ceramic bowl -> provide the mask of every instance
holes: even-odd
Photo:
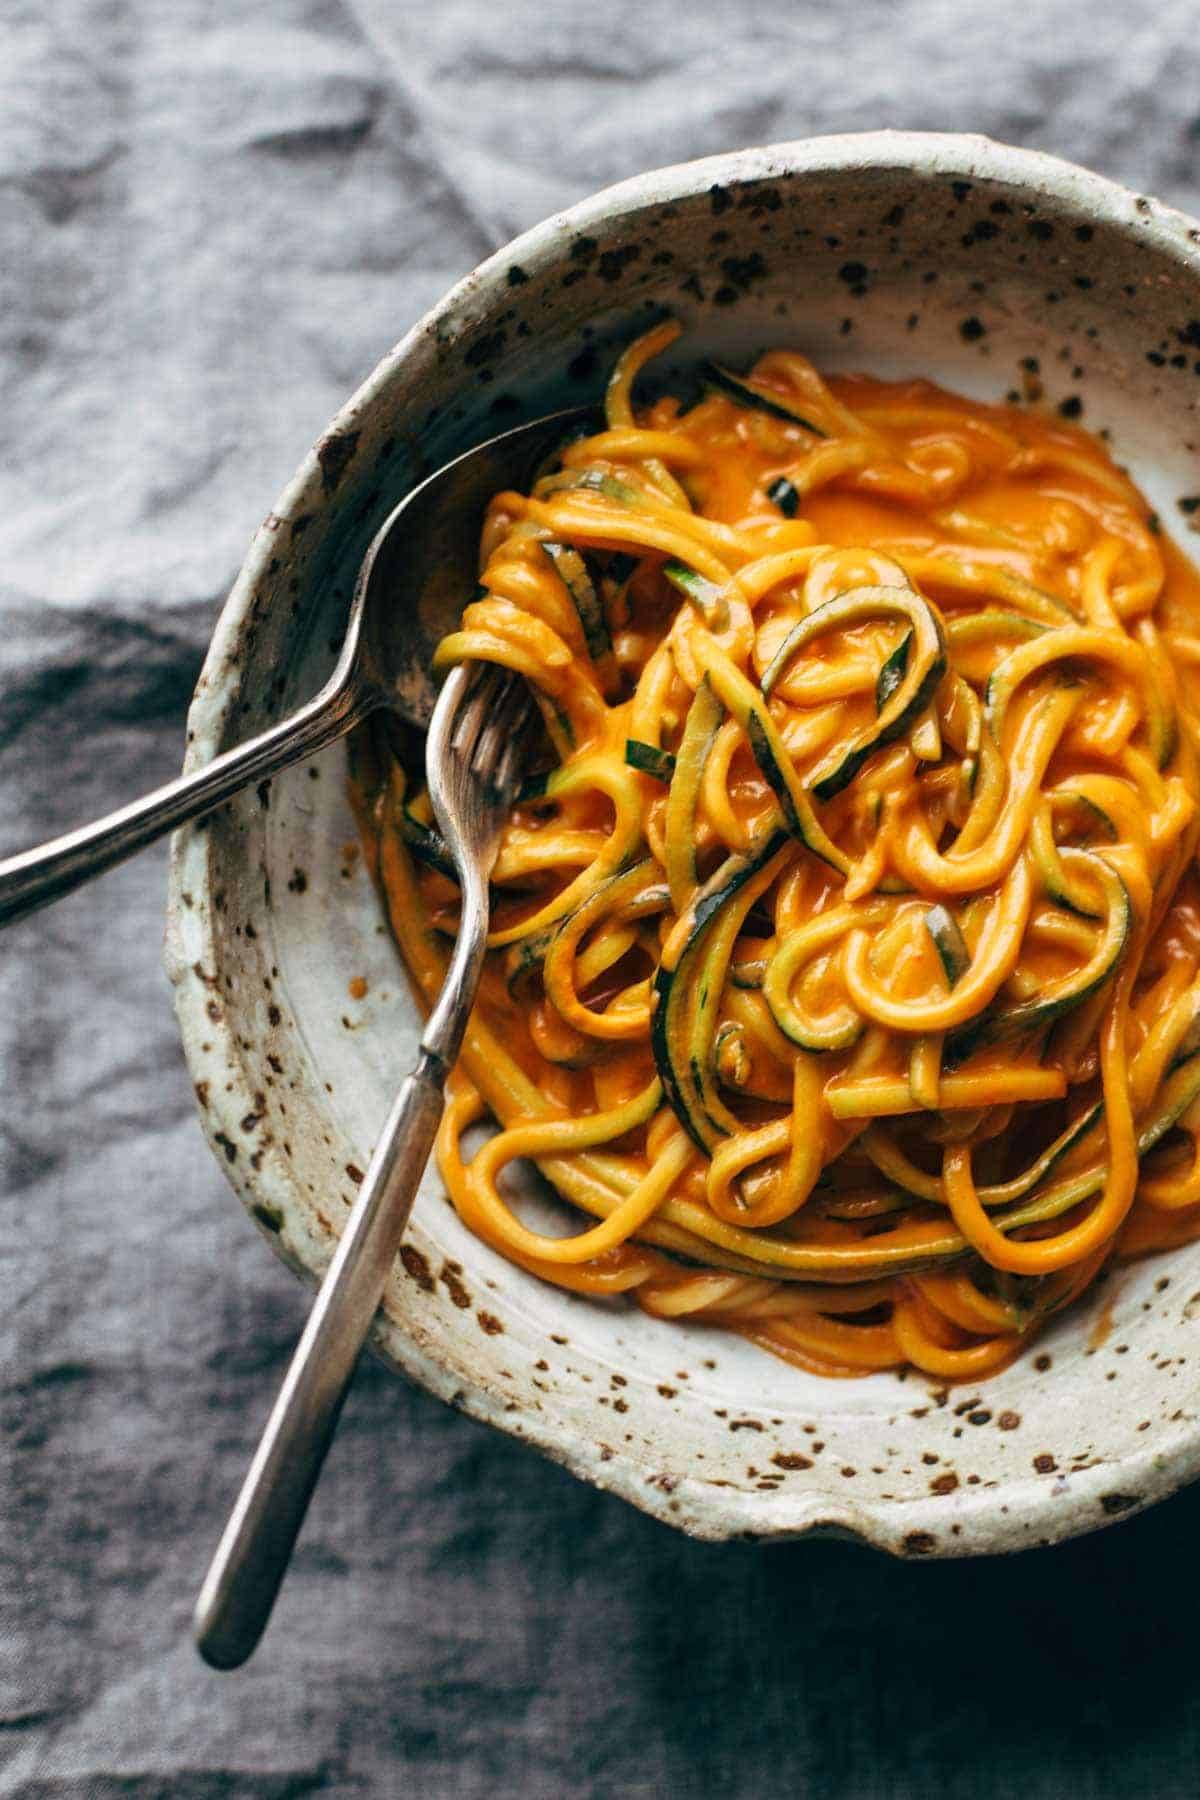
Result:
[[[798,344],[823,368],[928,375],[979,397],[1018,396],[1103,429],[1185,545],[1200,433],[1200,228],[1156,203],[1063,162],[970,137],[880,133],[809,141],[711,159],[635,178],[533,229],[468,276],[396,347],[331,425],[260,530],[218,624],[190,714],[190,766],[270,723],[315,689],[331,663],[355,570],[369,538],[405,488],[442,459],[524,416],[597,395],[615,349],[666,307],[686,325],[679,362],[716,352],[736,362],[769,345]],[[810,1378],[727,1336],[568,1296],[509,1266],[465,1231],[430,1172],[374,1337],[383,1358],[437,1395],[539,1448],[578,1474],[690,1533],[713,1539],[840,1533],[910,1557],[992,1552],[1054,1541],[1146,1506],[1193,1477],[1200,1463],[1195,1394],[1200,1353],[1200,1246],[1122,1270],[1007,1371],[971,1390],[890,1375],[839,1383]],[[378,902],[357,855],[341,746],[180,835],[172,861],[167,960],[204,1126],[219,1162],[277,1254],[310,1280],[321,1275],[416,1035],[416,1014]]]

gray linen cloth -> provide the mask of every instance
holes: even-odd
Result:
[[[159,850],[0,939],[3,1459],[0,1463],[0,1793],[10,1796],[604,1796],[1089,1797],[1195,1794],[1200,1732],[1190,1603],[1200,1499],[1186,1496],[1107,1535],[1016,1563],[900,1568],[846,1546],[694,1546],[372,1367],[362,1372],[269,1637],[247,1672],[222,1678],[201,1667],[187,1641],[192,1596],[303,1318],[306,1294],[263,1250],[202,1144],[159,964],[165,857]],[[974,130],[1063,153],[1192,209],[1200,207],[1200,65],[1193,0],[1144,7],[1070,1],[844,0],[844,4],[486,0],[0,0],[0,848],[18,848],[106,809],[179,766],[184,711],[217,610],[255,524],[342,399],[411,322],[478,258],[545,213],[636,170],[743,144],[885,124]]]

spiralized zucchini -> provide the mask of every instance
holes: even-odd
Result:
[[[668,321],[628,347],[607,386],[605,429],[564,447],[526,494],[498,494],[484,526],[480,593],[436,655],[441,669],[467,657],[506,665],[532,682],[546,726],[542,768],[516,802],[495,867],[490,955],[439,1142],[440,1168],[467,1225],[523,1269],[586,1294],[628,1294],[651,1315],[732,1329],[806,1370],[849,1376],[909,1363],[941,1380],[976,1379],[1008,1361],[1115,1257],[1178,1244],[1200,1232],[1200,893],[1197,882],[1200,580],[1098,440],[1059,419],[969,402],[924,383],[822,378],[796,351],[771,351],[744,374],[710,365],[691,395],[635,405],[635,379],[679,334]],[[365,840],[405,962],[425,1002],[436,993],[457,924],[458,896],[414,758],[404,772],[378,729],[356,740],[355,781]],[[503,1170],[528,1158],[587,1223],[552,1237],[516,1217]],[[501,1129],[471,1156],[463,1133],[487,1113]]]

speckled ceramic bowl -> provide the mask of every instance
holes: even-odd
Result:
[[[1013,393],[1107,429],[1171,529],[1184,530],[1200,480],[1200,228],[1156,203],[1061,162],[974,138],[884,133],[804,142],[671,168],[625,183],[537,227],[465,279],[402,341],[333,423],[260,531],[218,625],[190,715],[190,764],[266,725],[315,687],[329,667],[355,569],[370,536],[407,485],[449,455],[522,416],[597,394],[614,349],[665,305],[688,327],[678,359],[796,343],[824,367],[925,374],[989,399]],[[538,1447],[582,1476],[693,1534],[714,1539],[838,1532],[911,1557],[990,1552],[1055,1541],[1147,1505],[1193,1477],[1200,1465],[1195,1393],[1200,1351],[1200,1247],[1123,1271],[1014,1367],[976,1389],[943,1390],[914,1376],[831,1383],[807,1377],[726,1336],[567,1296],[508,1266],[461,1227],[431,1172],[375,1336],[384,1358],[438,1395]],[[308,1278],[320,1276],[415,1036],[415,1008],[354,843],[340,747],[179,836],[173,856],[167,955],[187,1055],[213,1151],[274,1249]]]

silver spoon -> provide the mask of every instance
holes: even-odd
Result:
[[[344,642],[336,667],[321,691],[290,718],[102,819],[35,848],[0,861],[0,925],[15,920],[64,895],[184,823],[208,813],[244,789],[327,747],[380,707],[390,708],[414,725],[428,726],[437,694],[429,671],[437,641],[456,625],[475,584],[479,524],[488,499],[503,488],[525,485],[539,460],[588,410],[575,409],[546,416],[493,438],[442,467],[399,503],[371,542],[357,577]]]

